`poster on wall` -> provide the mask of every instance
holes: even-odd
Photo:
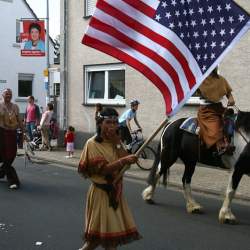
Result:
[[[37,57],[45,56],[45,28],[44,21],[28,20],[22,20],[21,23],[21,31],[20,36],[21,44],[21,56],[32,56],[34,57],[39,56]]]

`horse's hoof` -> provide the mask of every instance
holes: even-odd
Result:
[[[229,213],[221,212],[219,215],[219,220],[220,224],[225,224],[234,225],[238,224],[238,223],[235,216],[231,213]]]
[[[238,223],[236,219],[224,218],[219,218],[220,225],[221,224],[225,224],[234,225],[238,224]]]
[[[152,199],[146,199],[145,201],[147,204],[154,205],[156,204],[154,200]]]
[[[203,206],[201,206],[197,204],[198,205],[187,205],[187,212],[191,214],[200,214],[204,213],[204,211],[202,207]]]

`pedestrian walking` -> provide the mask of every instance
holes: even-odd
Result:
[[[25,113],[24,120],[26,127],[27,132],[31,141],[33,140],[33,131],[39,124],[41,116],[39,106],[34,103],[35,99],[34,100],[34,96],[29,96],[28,98],[28,102]]]
[[[84,178],[89,178],[92,182],[88,192],[87,197],[85,216],[85,231],[84,238],[85,242],[83,246],[80,250],[90,250],[95,249],[100,245],[107,250],[116,250],[117,246],[131,242],[131,241],[141,239],[138,232],[131,213],[122,191],[122,178],[118,178],[119,172],[125,165],[135,163],[138,158],[134,155],[128,155],[126,151],[122,146],[118,131],[118,114],[116,110],[112,108],[105,108],[100,114],[97,120],[97,134],[88,140],[84,147],[79,164],[78,171]]]
[[[0,103],[0,162],[2,162],[2,166],[0,168],[0,178],[4,178],[6,175],[10,190],[11,189],[16,189],[20,187],[20,182],[16,171],[12,165],[15,159],[17,151],[17,128],[20,128],[23,132],[23,124],[20,118],[19,111],[19,107],[15,104],[11,102],[12,98],[12,89],[5,89],[2,94],[3,98],[3,102]]]
[[[68,152],[68,155],[64,157],[68,158],[72,158],[74,153],[74,136],[75,138],[74,131],[75,131],[74,127],[70,126],[69,126],[67,131],[65,135],[66,152]]]
[[[42,115],[41,121],[40,122],[40,126],[37,128],[41,129],[42,139],[42,150],[51,150],[50,139],[49,140],[50,132],[50,122],[52,118],[53,114],[53,104],[48,102],[46,110]]]

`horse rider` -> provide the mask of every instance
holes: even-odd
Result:
[[[236,103],[232,94],[232,89],[226,79],[218,74],[218,68],[216,67],[211,73],[203,82],[199,88],[200,94],[204,99],[200,106],[198,110],[198,123],[200,127],[200,132],[199,132],[201,140],[206,144],[207,148],[210,148],[216,144],[217,154],[221,155],[226,152],[230,154],[234,151],[234,147],[230,145],[224,134],[223,129],[223,116],[226,109],[221,102],[225,95],[227,98],[227,106],[232,106]]]

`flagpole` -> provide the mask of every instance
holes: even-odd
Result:
[[[163,120],[161,124],[159,126],[152,134],[143,144],[136,152],[135,155],[138,157],[141,152],[155,137],[159,132],[169,121],[169,117],[167,117],[167,118]],[[113,184],[116,184],[123,175],[130,167],[130,165],[125,165],[121,170],[115,179],[114,178]]]

